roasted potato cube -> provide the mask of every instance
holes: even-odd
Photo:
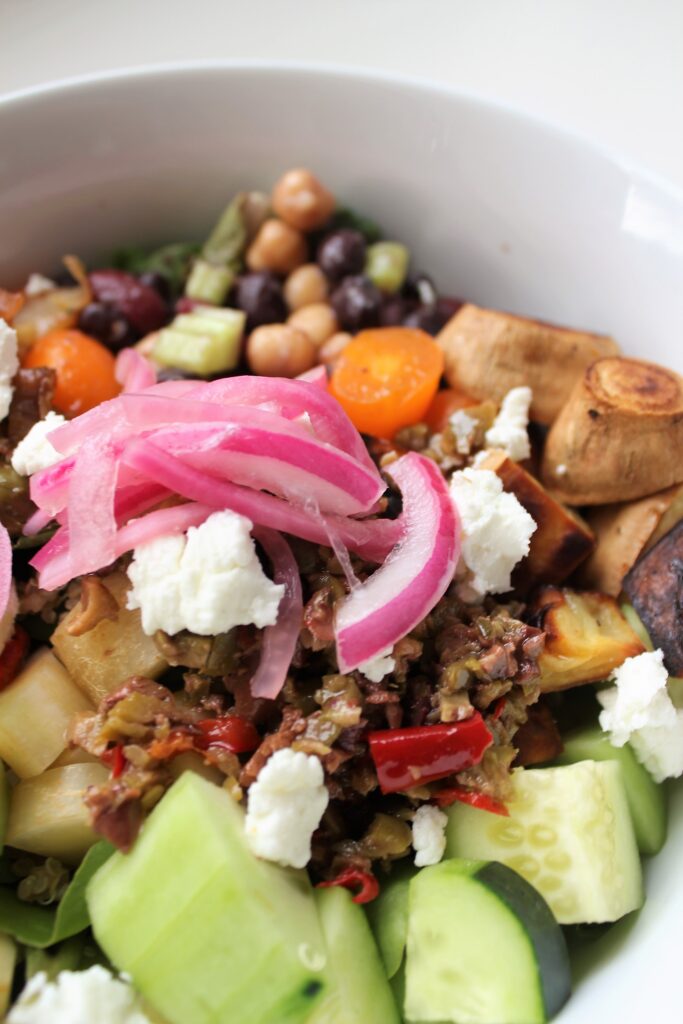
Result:
[[[550,692],[604,679],[627,658],[642,653],[645,648],[622,614],[614,598],[604,594],[589,592],[578,593],[567,588],[548,587],[541,590],[530,607],[534,623],[546,631],[545,647],[538,660],[541,691]]]
[[[0,693],[0,756],[22,779],[34,776],[44,771],[67,747],[66,729],[77,712],[92,710],[92,705],[51,651],[44,648],[36,654],[7,688]]]
[[[436,338],[444,352],[446,377],[451,387],[460,389],[480,400],[489,399],[499,403],[511,388],[528,384],[533,390],[531,418],[539,423],[550,424],[559,413],[575,382],[590,364],[603,357],[617,354],[619,350],[613,338],[565,328],[540,321],[466,304],[451,319]]]
[[[596,536],[596,549],[580,569],[580,582],[588,587],[616,596],[621,592],[624,578],[642,553],[648,550],[683,517],[683,486],[675,485],[667,489],[633,502],[600,506],[587,510],[586,517]]]
[[[168,667],[153,639],[143,632],[140,611],[126,609],[126,597],[130,584],[124,573],[116,572],[104,577],[101,581],[116,601],[118,612],[114,618],[102,618],[94,627],[77,636],[69,631],[84,618],[81,601],[63,617],[52,637],[52,643],[59,657],[68,669],[74,680],[95,704],[122,685],[129,677],[137,675],[155,679]]]
[[[655,648],[661,648],[668,672],[673,676],[683,676],[683,521],[681,521],[652,548],[642,556],[624,580],[624,590],[643,623]]]
[[[558,583],[563,581],[591,551],[594,543],[593,534],[585,522],[574,512],[564,507],[551,496],[536,479],[519,464],[510,459],[505,452],[496,450],[489,453],[479,468],[492,470],[499,476],[506,491],[513,493],[538,525],[531,538],[529,554],[516,568],[512,578],[513,586],[525,590],[538,583]]]
[[[673,371],[647,362],[617,357],[596,360],[577,381],[564,407],[548,433],[544,450],[541,476],[544,484],[569,505],[600,505],[638,499],[683,481],[683,379]]]
[[[92,785],[102,785],[109,776],[108,770],[101,764],[88,763],[52,768],[38,776],[19,782],[12,790],[6,838],[8,845],[40,856],[55,857],[69,865],[76,865],[87,851],[100,837],[93,831],[83,797],[86,789]]]

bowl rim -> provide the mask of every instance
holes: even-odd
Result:
[[[501,99],[488,97],[478,92],[430,78],[362,65],[355,66],[336,62],[325,62],[248,58],[238,59],[207,59],[175,60],[140,64],[62,77],[0,94],[0,117],[4,110],[61,94],[65,96],[84,88],[114,85],[127,80],[141,82],[148,78],[180,77],[198,72],[214,72],[220,74],[235,74],[250,72],[278,75],[322,77],[332,80],[354,79],[368,84],[410,89],[435,96],[446,96],[453,100],[526,123],[563,143],[571,143],[591,152],[597,157],[615,166],[623,173],[667,194],[667,198],[683,207],[683,186],[616,149],[579,130]]]

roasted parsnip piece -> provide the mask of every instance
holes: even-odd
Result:
[[[506,491],[512,492],[537,523],[537,528],[531,538],[529,555],[520,562],[513,575],[514,586],[525,590],[538,583],[560,583],[590,554],[594,544],[593,534],[588,526],[577,514],[563,506],[550,495],[539,482],[518,463],[514,462],[504,451],[493,450],[479,466],[483,469],[490,469],[498,475]]]
[[[607,358],[596,361],[576,383],[568,400],[548,434],[542,465],[542,481],[562,500],[573,505],[598,505],[640,498],[683,481],[683,379],[673,371],[645,362],[622,358]]]
[[[586,368],[597,359],[619,353],[618,345],[610,337],[570,329],[466,303],[451,319],[436,338],[444,351],[446,377],[451,386],[462,390],[478,399],[491,399],[499,403],[511,388],[526,385],[532,388],[531,418],[540,423],[551,424],[566,400],[575,382]]]
[[[580,581],[585,586],[617,596],[621,592],[623,579],[642,553],[648,550],[683,517],[683,485],[676,485],[636,501],[590,508],[585,516],[596,537],[596,548],[580,570]]]
[[[616,601],[608,595],[590,592],[579,593],[566,588],[542,588],[530,608],[534,623],[546,631],[545,647],[538,660],[541,691],[550,692],[604,679],[627,658],[642,653],[645,648],[620,611]]]
[[[0,693],[0,756],[22,779],[37,775],[54,762],[67,746],[66,730],[75,713],[92,709],[91,703],[70,677],[67,671],[50,650],[44,648],[36,654],[7,688]]]
[[[43,856],[55,857],[69,865],[77,865],[85,853],[100,837],[93,831],[83,797],[86,789],[92,785],[101,785],[109,776],[108,770],[101,764],[88,763],[53,768],[36,777],[19,782],[12,791],[6,837],[7,843],[15,848]]]
[[[667,669],[672,676],[683,676],[683,521],[681,521],[653,547],[644,554],[624,579],[623,588],[643,623],[655,648],[661,648]]]
[[[156,678],[167,668],[167,663],[160,653],[152,637],[146,636],[142,629],[140,611],[126,609],[126,597],[130,584],[124,572],[115,572],[99,580],[95,594],[89,592],[85,606],[80,600],[62,619],[52,637],[53,646],[78,686],[88,695],[94,704],[123,684],[128,678],[135,675]],[[88,608],[93,609],[95,595],[101,615],[95,625],[83,632],[82,627],[87,620]],[[100,586],[110,594],[117,610],[113,613],[110,605],[99,591]]]

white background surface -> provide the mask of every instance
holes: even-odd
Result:
[[[434,79],[505,102],[585,134],[683,186],[683,59],[683,0],[0,0],[0,93],[82,73],[142,64],[202,58],[301,60],[371,67]]]

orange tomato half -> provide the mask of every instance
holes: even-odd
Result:
[[[51,367],[56,371],[56,386],[53,404],[58,411],[69,417],[78,415],[119,394],[122,388],[114,376],[115,359],[109,350],[96,340],[76,329],[56,329],[37,339],[23,358],[22,365],[26,368]]]
[[[403,327],[386,327],[361,331],[343,350],[333,371],[330,383],[330,392],[340,403],[359,431],[390,440],[401,428],[421,422],[436,392],[444,365],[442,350],[430,336],[421,330]]]

